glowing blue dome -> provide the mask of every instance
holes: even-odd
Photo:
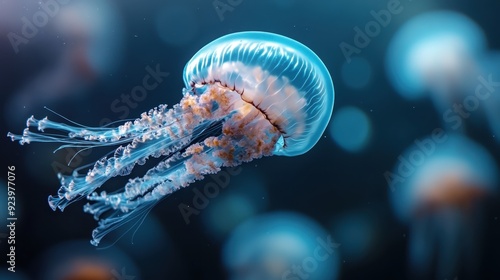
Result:
[[[184,81],[187,88],[193,88],[216,83],[239,92],[244,100],[251,103],[264,113],[267,117],[282,133],[282,137],[275,147],[274,155],[296,156],[305,153],[315,145],[325,130],[332,113],[334,102],[334,87],[329,73],[326,67],[314,52],[299,42],[280,35],[263,32],[241,32],[227,35],[213,41],[198,51],[186,65],[184,71]]]

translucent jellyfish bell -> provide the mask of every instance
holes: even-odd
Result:
[[[181,101],[170,109],[164,104],[142,114],[136,121],[128,121],[117,127],[87,127],[72,121],[68,124],[53,122],[46,118],[39,120],[32,117],[27,120],[27,126],[22,135],[7,134],[22,144],[33,142],[54,142],[65,143],[59,148],[76,147],[84,149],[106,146],[119,146],[112,155],[103,157],[85,174],[79,173],[81,167],[70,175],[58,174],[61,184],[57,195],[49,197],[49,203],[52,208],[62,210],[69,204],[84,197],[96,203],[85,205],[84,211],[93,214],[100,226],[93,232],[93,244],[97,245],[102,237],[122,224],[142,218],[159,200],[181,188],[185,187],[209,174],[217,173],[225,166],[235,166],[264,156],[277,155],[291,156],[303,154],[313,147],[324,132],[333,110],[334,92],[332,80],[324,64],[310,49],[291,39],[275,34],[260,32],[242,32],[225,36],[212,42],[200,50],[187,64],[184,70],[185,87]],[[140,178],[130,179],[123,189],[109,194],[104,191],[99,194],[94,191],[114,176],[128,176],[136,164],[143,165],[151,157],[164,157],[162,161]],[[30,127],[36,127],[41,133],[31,131]]]
[[[330,75],[326,67],[316,54],[307,47],[296,41],[280,35],[264,32],[241,32],[227,35],[215,40],[199,50],[187,64],[184,70],[184,83],[187,88],[216,83],[233,88],[241,94],[243,100],[252,104],[265,114],[270,121],[277,126],[283,134],[273,153],[275,155],[296,156],[305,153],[315,145],[323,133],[331,117],[334,101],[334,89]]]

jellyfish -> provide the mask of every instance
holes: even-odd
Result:
[[[293,156],[304,154],[316,144],[325,130],[332,113],[334,101],[333,83],[326,67],[317,55],[307,47],[292,39],[272,33],[251,31],[230,34],[217,39],[205,46],[188,61],[183,72],[184,85],[183,96],[179,103],[170,108],[165,105],[160,105],[142,114],[133,121],[128,121],[116,127],[88,127],[72,121],[62,123],[31,117],[27,120],[27,127],[21,135],[8,133],[8,137],[22,144],[34,142],[55,142],[63,144],[56,150],[68,147],[87,149],[97,147],[116,147],[112,155],[101,157],[86,174],[77,169],[70,175],[57,174],[61,185],[57,194],[47,199],[52,210],[63,210],[72,202],[85,198],[89,201],[83,211],[93,215],[99,226],[93,230],[91,243],[96,246],[105,235],[116,228],[145,215],[157,202],[168,195],[226,167],[236,166],[254,159],[272,155]],[[160,157],[161,161],[142,176],[130,179],[122,189],[108,193],[95,191],[113,177],[130,175],[134,166],[145,164],[148,159]]]
[[[124,251],[119,248],[111,248],[105,251],[100,250],[98,252],[91,247],[89,247],[87,242],[82,240],[70,240],[54,245],[49,248],[38,257],[35,262],[37,268],[37,279],[48,280],[65,280],[88,279],[98,280],[103,279],[143,279],[142,274],[136,262]],[[10,278],[1,278],[4,279],[12,279]]]
[[[267,280],[273,279],[294,280],[299,279],[332,280],[338,279],[340,270],[340,256],[338,248],[342,248],[342,244],[337,243],[335,238],[328,234],[326,230],[314,220],[299,213],[298,212],[270,212],[253,217],[243,222],[234,229],[222,247],[222,260],[230,279],[235,280],[248,280],[252,279]]]
[[[477,261],[480,255],[480,238],[483,232],[481,222],[487,200],[498,193],[498,169],[495,160],[487,150],[477,143],[460,134],[448,134],[442,138],[430,137],[417,142],[399,158],[394,170],[399,176],[390,195],[394,211],[400,220],[409,225],[409,260],[412,271],[422,279],[429,279],[433,273],[436,279],[451,279],[460,273],[472,276],[471,279],[477,279]]]
[[[393,38],[387,50],[386,65],[386,70],[389,80],[398,94],[407,99],[414,100],[423,97],[427,94],[441,118],[445,129],[460,132],[466,132],[467,125],[471,125],[473,120],[478,117],[478,112],[486,112],[487,123],[491,123],[494,132],[495,114],[489,114],[489,107],[497,108],[500,104],[493,97],[491,86],[486,81],[492,79],[491,72],[484,73],[484,68],[481,64],[481,59],[487,49],[487,41],[483,30],[474,21],[462,14],[450,11],[431,11],[417,16],[403,25]],[[499,80],[495,76],[494,81]]]
[[[487,43],[484,32],[474,21],[462,14],[450,11],[432,11],[416,16],[404,24],[397,32],[388,47],[386,58],[386,70],[389,80],[397,92],[403,97],[410,100],[414,100],[429,93],[438,109],[462,89],[470,87],[471,79],[474,86],[476,75],[476,60],[485,51]]]
[[[92,0],[88,1],[75,1],[62,5],[55,4],[58,8],[57,16],[49,26],[42,28],[47,36],[32,41],[34,48],[45,51],[56,49],[57,55],[32,78],[27,80],[24,85],[8,99],[3,113],[10,126],[17,121],[26,120],[29,116],[29,109],[34,108],[42,104],[47,105],[63,99],[87,93],[89,88],[97,82],[100,78],[115,70],[123,53],[119,48],[123,43],[124,33],[124,24],[117,9],[111,1],[105,1]],[[23,9],[38,10],[42,13],[47,10],[50,3],[27,1],[13,1]],[[50,38],[56,37],[64,40],[64,44],[56,48]],[[6,11],[15,14],[14,23],[26,12],[22,10],[21,14],[13,12],[14,8]],[[33,61],[28,64],[36,70],[37,63]]]

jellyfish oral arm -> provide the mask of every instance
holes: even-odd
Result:
[[[260,110],[244,100],[238,92],[216,83],[195,86],[191,91],[185,90],[183,99],[169,110],[163,105],[141,115],[141,118],[126,123],[117,128],[95,128],[71,126],[50,121],[46,118],[42,120],[30,118],[27,123],[28,127],[22,135],[8,134],[13,139],[21,143],[42,142],[62,142],[64,146],[93,147],[115,145],[120,145],[115,151],[113,156],[102,158],[85,175],[75,172],[71,175],[59,175],[61,186],[57,195],[48,197],[51,208],[62,210],[72,202],[85,197],[94,203],[85,205],[84,210],[100,220],[98,228],[93,233],[93,244],[97,245],[100,239],[108,232],[135,217],[167,195],[198,180],[202,179],[204,175],[218,172],[224,166],[233,166],[258,158],[271,155],[281,134]],[[166,156],[165,160],[150,170],[141,178],[130,179],[121,192],[109,194],[103,191],[99,194],[95,191],[112,177],[128,175],[136,164],[143,164],[151,156],[155,157]],[[222,123],[220,134],[212,136],[211,125],[216,122]],[[59,134],[48,134],[33,132],[28,128],[35,126],[41,131],[54,129]],[[103,214],[109,214],[105,219],[101,219]],[[194,138],[199,140],[193,143]]]

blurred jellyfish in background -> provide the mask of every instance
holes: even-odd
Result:
[[[431,274],[436,273],[436,279],[452,279],[461,273],[471,276],[471,279],[477,279],[480,242],[482,234],[482,210],[488,198],[497,192],[498,185],[498,171],[495,161],[487,151],[477,143],[458,134],[444,134],[439,137],[434,136],[418,141],[400,157],[394,169],[390,194],[394,211],[401,221],[409,225],[409,259],[412,270],[423,279],[429,279]]]
[[[27,44],[35,44],[37,49],[43,52],[50,50],[57,50],[55,59],[47,64],[43,70],[35,75],[31,80],[27,80],[19,91],[15,93],[5,106],[6,119],[18,118],[16,122],[32,114],[32,107],[40,107],[70,96],[82,93],[101,78],[113,72],[117,67],[122,56],[123,46],[124,25],[120,16],[112,2],[108,1],[89,0],[87,1],[76,1],[64,4],[57,5],[50,9],[52,16],[47,15],[46,24],[40,27],[32,26],[35,36]],[[46,10],[40,6],[43,2],[29,2],[35,16],[35,11],[42,13]],[[27,12],[20,10],[20,15],[14,20],[17,22]],[[18,52],[29,51],[22,48],[29,46],[21,44]],[[58,38],[49,40],[42,40],[42,38]],[[22,30],[21,26],[11,30]],[[42,33],[38,38],[35,34]],[[24,5],[20,1],[18,5]],[[57,41],[61,44],[53,44]]]
[[[223,247],[223,262],[229,273],[229,279],[234,280],[304,279],[325,280],[336,280],[339,273],[339,258],[337,250],[339,246],[327,232],[313,220],[300,214],[289,212],[276,212],[257,216],[243,223],[235,229]]]
[[[141,279],[141,275],[133,261],[115,246],[104,250],[96,250],[88,244],[88,241],[71,241],[59,244],[51,248],[39,258],[37,265],[39,273],[36,279],[49,280],[66,280],[89,279],[95,280],[124,279]]]
[[[399,29],[390,43],[387,52],[386,68],[388,76],[392,84],[400,95],[408,99],[416,99],[429,92],[434,100],[440,101],[450,96],[445,96],[463,88],[464,83],[476,78],[470,71],[474,70],[475,60],[486,49],[486,38],[478,25],[464,15],[449,11],[438,11],[421,14],[410,20]]]
[[[75,70],[80,78],[91,80],[95,77],[99,77],[107,75],[117,67],[122,56],[123,47],[124,25],[123,21],[115,6],[109,1],[87,0],[75,2],[61,9],[61,14],[55,18],[55,23],[54,30],[63,41],[63,44],[69,45],[68,49],[70,57],[67,61],[71,63],[76,69]]]
[[[484,59],[484,54],[487,48],[487,43],[484,33],[478,25],[466,16],[455,12],[447,11],[435,11],[419,15],[404,24],[396,34],[388,47],[386,61],[386,69],[388,77],[393,86],[402,97],[412,100],[422,97],[428,94],[442,118],[445,128],[457,131],[465,131],[463,123],[475,110],[488,111],[486,107],[491,106],[498,108],[500,104],[499,98],[490,98],[487,91],[494,91],[488,77],[492,72],[485,69],[486,64],[481,62],[481,58],[490,64],[499,62],[489,61],[491,57]],[[498,116],[487,112],[488,122],[497,124],[497,134],[500,120]]]
[[[371,122],[368,116],[360,109],[356,107],[344,107],[337,110],[337,112],[333,115],[329,129],[330,134],[333,139],[342,149],[352,153],[358,152],[364,149],[370,141],[372,128]]]
[[[223,240],[237,225],[267,209],[269,202],[268,192],[264,181],[259,173],[252,171],[246,170],[238,176],[234,176],[231,180],[230,184],[224,189],[222,189],[210,200],[210,204],[201,213],[204,225],[211,237],[218,241]],[[205,189],[210,184],[214,184],[215,182],[207,182]]]

